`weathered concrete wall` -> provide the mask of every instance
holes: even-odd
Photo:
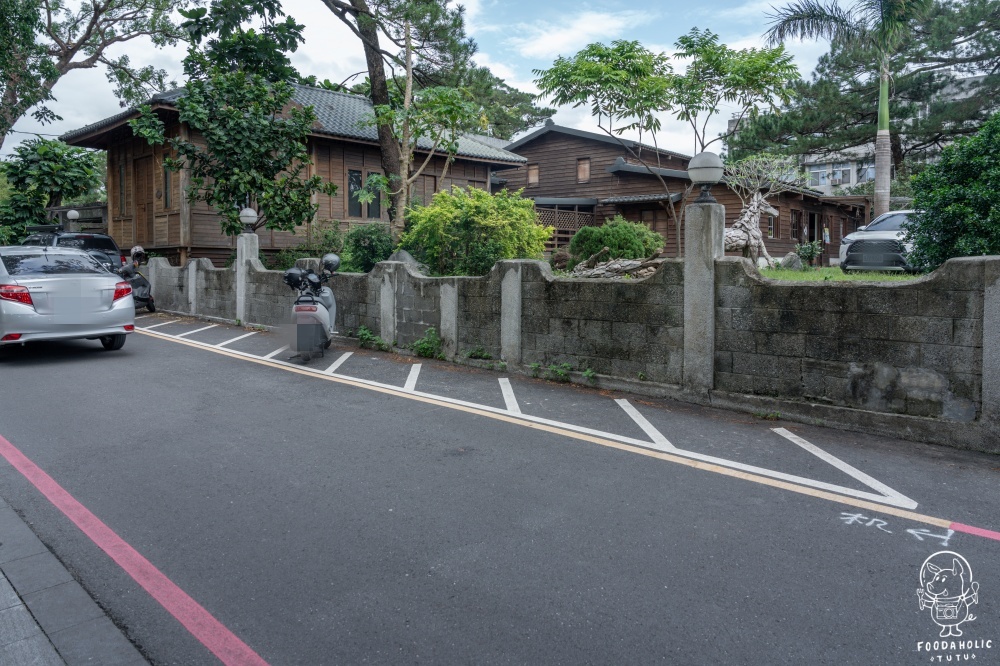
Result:
[[[715,389],[724,391],[797,399],[872,411],[966,422],[974,421],[980,413],[983,329],[984,261],[972,259],[953,260],[930,276],[913,281],[881,284],[837,283],[783,283],[762,279],[746,260],[728,259],[719,262],[716,289],[717,323]]]
[[[592,368],[596,373],[638,380],[641,373],[649,381],[676,384],[681,382],[683,367],[683,262],[669,259],[651,277],[635,281],[554,278],[546,264],[531,262],[523,263],[521,301],[522,363],[539,363],[545,366],[555,363],[568,363],[576,369]]]
[[[750,411],[778,411],[787,418],[964,447],[1000,452],[1000,257],[953,260],[930,276],[903,283],[789,283],[764,279],[746,259],[723,258],[714,263],[715,288],[687,290],[683,261],[667,260],[649,279],[624,281],[554,278],[547,264],[531,261],[501,261],[484,277],[429,278],[402,262],[382,262],[369,274],[336,274],[330,282],[338,302],[337,327],[342,335],[353,335],[361,325],[401,347],[409,346],[433,326],[442,336],[446,358],[462,358],[475,348],[509,363],[511,369],[567,363],[577,370],[593,369],[602,385]],[[173,268],[156,258],[149,268],[160,309],[234,320],[237,270],[213,269],[207,261],[190,262],[185,268]],[[282,282],[280,271],[266,271],[254,258],[246,261],[245,324],[281,325],[286,322],[294,295]],[[690,387],[685,377],[685,294],[702,294],[715,322],[706,382]]]

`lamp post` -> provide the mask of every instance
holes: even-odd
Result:
[[[253,227],[258,220],[258,214],[254,209],[247,207],[240,211],[239,216],[239,220],[244,226],[244,233],[253,233]]]
[[[717,154],[710,152],[702,152],[692,158],[689,163],[687,173],[693,184],[701,186],[701,193],[694,203],[717,203],[710,191],[712,186],[722,181],[724,170],[724,165],[721,158]]]
[[[65,214],[67,221],[71,224],[79,219],[80,215],[78,211],[74,209],[69,209]]]

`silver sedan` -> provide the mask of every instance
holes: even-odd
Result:
[[[126,335],[134,330],[134,305],[131,286],[119,276],[109,272],[84,251],[60,247],[0,247],[0,347],[42,340],[99,339],[106,350],[120,349],[125,343]]]

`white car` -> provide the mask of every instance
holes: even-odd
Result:
[[[124,346],[126,335],[134,331],[134,303],[130,284],[117,275],[108,271],[89,254],[82,250],[54,246],[46,247],[0,247],[0,346],[17,345],[40,340],[99,339],[106,350],[116,350]]]
[[[853,271],[913,271],[912,267],[907,260],[907,256],[912,249],[912,244],[904,242],[906,231],[903,225],[915,211],[911,210],[888,211],[875,219],[871,224],[862,227],[842,239],[839,252],[840,266],[844,272]]]

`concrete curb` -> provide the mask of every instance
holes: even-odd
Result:
[[[9,505],[0,499],[0,664],[29,664],[43,666],[97,664],[108,666],[137,666],[149,664],[67,570]]]

